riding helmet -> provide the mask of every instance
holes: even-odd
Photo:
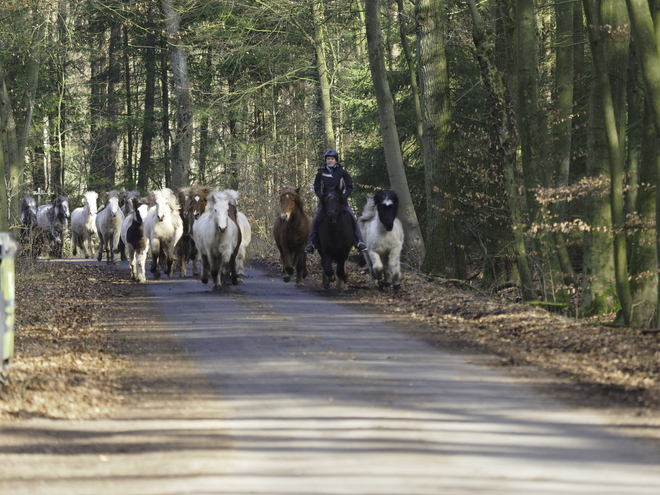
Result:
[[[334,149],[330,149],[325,152],[324,158],[330,156],[334,157],[337,161],[337,162],[339,161],[339,157],[337,151],[333,150]]]

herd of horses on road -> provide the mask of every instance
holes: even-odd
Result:
[[[197,184],[174,192],[168,188],[152,191],[148,197],[143,197],[136,191],[112,191],[104,193],[102,206],[97,207],[98,193],[90,190],[83,195],[83,205],[70,212],[70,200],[65,196],[59,196],[51,203],[37,207],[34,197],[27,195],[22,199],[21,244],[26,255],[37,258],[42,244],[47,244],[50,257],[61,258],[70,218],[72,253],[76,257],[79,249],[87,260],[94,255],[94,237],[98,239],[97,260],[115,264],[119,262],[117,255],[129,262],[130,275],[137,282],[146,283],[146,259],[151,254],[150,270],[154,279],[159,279],[162,271],[172,278],[177,265],[183,278],[187,275],[186,265],[191,262],[193,275],[199,275],[204,285],[211,281],[214,292],[230,284],[237,285],[244,277],[252,234],[247,216],[238,209],[239,192],[235,190],[216,190]],[[400,257],[404,239],[403,226],[397,217],[398,197],[394,191],[380,190],[369,196],[358,222],[368,249],[362,254],[380,290],[390,285],[397,291],[401,285]],[[339,188],[325,188],[320,197],[316,247],[320,255],[323,274],[323,287],[327,289],[335,282],[338,290],[343,290],[347,282],[346,262],[354,242],[354,219],[345,209],[347,198]],[[295,271],[297,285],[303,285],[303,280],[308,276],[306,247],[312,221],[306,212],[299,188],[285,186],[280,192],[280,213],[273,224],[273,236],[280,254],[283,282],[290,282]]]

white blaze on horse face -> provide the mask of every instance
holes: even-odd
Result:
[[[392,200],[388,198],[389,199],[386,199],[381,203],[385,206],[392,206],[394,204]]]
[[[113,217],[115,217],[119,211],[118,198],[114,197],[108,201],[110,207],[110,211]]]
[[[228,226],[228,210],[229,204],[226,200],[215,204],[214,209],[216,218],[216,222],[220,231],[220,232],[224,232]]]

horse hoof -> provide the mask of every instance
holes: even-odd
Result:
[[[283,279],[284,282],[286,283],[290,282],[291,279],[290,276],[284,276]]]
[[[159,279],[160,277],[160,272],[157,271],[153,273],[154,279]]]
[[[218,285],[213,285],[211,289],[213,293],[214,292],[220,292],[222,289],[222,287]]]
[[[207,284],[208,283],[208,279],[207,277],[203,277],[202,276],[201,281],[203,284]]]
[[[401,285],[400,284],[397,284],[393,285],[393,290],[395,291],[399,291],[401,289]]]

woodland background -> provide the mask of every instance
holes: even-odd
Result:
[[[20,222],[20,198],[37,191],[69,196],[76,208],[85,190],[137,189],[143,193],[166,186],[176,189],[196,182],[242,192],[241,207],[251,219],[257,250],[272,250],[271,227],[279,207],[278,190],[285,185],[300,187],[310,213],[316,205],[311,185],[326,148],[335,148],[356,184],[351,200],[358,213],[369,194],[378,188],[396,189],[401,198],[400,214],[406,230],[406,262],[416,269],[495,292],[516,285],[524,301],[586,316],[618,310],[617,322],[636,327],[658,327],[658,244],[655,226],[660,126],[660,58],[656,31],[659,8],[652,0],[271,0],[23,1],[0,1],[0,111],[3,152],[0,156],[5,181],[0,181],[0,230],[16,229]]]

